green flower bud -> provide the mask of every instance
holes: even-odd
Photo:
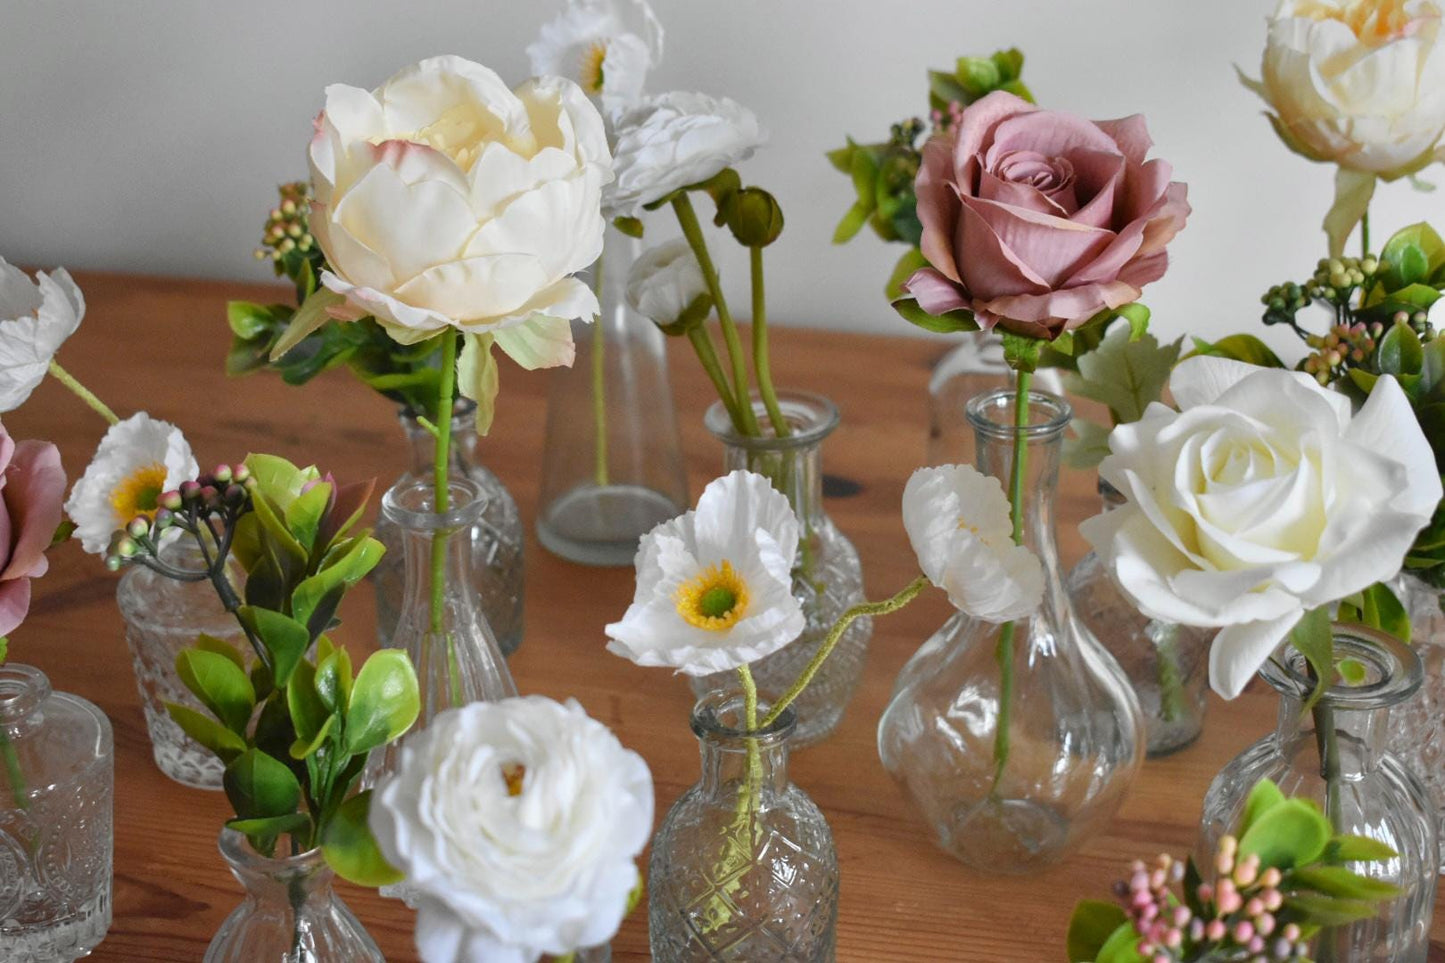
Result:
[[[764,247],[774,242],[783,230],[784,220],[780,205],[772,195],[762,188],[748,187],[732,193],[726,200],[724,213],[728,227],[739,243],[747,247]]]
[[[1367,276],[1375,274],[1379,266],[1378,260],[1373,256],[1367,256],[1361,262],[1361,270]]]
[[[127,525],[126,530],[131,537],[139,539],[144,537],[150,532],[150,526],[149,519],[143,516],[138,516]]]

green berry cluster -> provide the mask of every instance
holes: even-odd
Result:
[[[1336,324],[1323,335],[1308,335],[1305,340],[1312,351],[1303,361],[1302,370],[1311,375],[1322,385],[1327,385],[1345,375],[1349,367],[1362,365],[1373,356],[1379,340],[1384,335],[1384,325],[1380,322],[1370,323],[1356,322],[1352,324]]]
[[[263,231],[261,244],[254,252],[255,259],[272,261],[277,276],[287,276],[295,279],[302,263],[320,254],[316,241],[309,229],[308,217],[311,198],[309,184],[303,181],[278,185],[280,203],[269,211]]]

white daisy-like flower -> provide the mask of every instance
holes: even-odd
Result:
[[[1041,603],[1044,584],[1042,565],[1033,550],[1013,543],[1010,504],[999,481],[962,464],[916,470],[906,485],[903,500],[903,522],[924,574],[937,587],[945,591],[953,605],[973,617],[996,624],[1029,616]]]
[[[610,115],[635,104],[641,96],[648,72],[661,62],[663,35],[661,24],[646,0],[630,0],[631,16],[627,16],[617,0],[568,0],[562,12],[542,27],[537,40],[526,48],[533,74],[539,76],[560,76],[577,82]],[[629,19],[640,21],[632,26]]]
[[[0,412],[12,411],[25,402],[44,378],[55,355],[65,340],[77,330],[84,314],[85,304],[81,291],[64,268],[58,268],[51,273],[37,272],[33,281],[22,271],[0,258]]]
[[[179,428],[140,412],[109,428],[86,471],[75,485],[64,509],[76,527],[74,533],[87,552],[104,556],[114,533],[138,516],[154,517],[160,494],[178,488],[183,481],[194,479],[199,471],[198,463]]]
[[[668,666],[688,675],[699,676],[735,669],[781,649],[800,635],[806,623],[802,608],[792,593],[791,573],[802,529],[787,500],[760,474],[736,471],[707,485],[695,509],[656,527],[642,539],[636,561],[637,581],[635,599],[620,622],[607,625],[608,650],[643,666]]]

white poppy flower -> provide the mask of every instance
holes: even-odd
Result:
[[[1140,421],[1115,428],[1099,475],[1127,497],[1127,504],[1084,523],[1080,530],[1144,614],[1163,621],[1220,629],[1210,652],[1211,685],[1227,699],[1236,696],[1307,610],[1327,605],[1397,574],[1418,532],[1429,522],[1442,496],[1441,481],[1431,449],[1399,384],[1390,376],[1381,377],[1357,415],[1344,395],[1323,388],[1308,374],[1198,356],[1176,366],[1169,384],[1180,411],[1153,403]]]
[[[806,623],[801,606],[792,593],[792,571],[801,528],[785,497],[762,475],[738,470],[707,485],[694,510],[657,526],[642,539],[636,560],[637,580],[635,598],[621,621],[607,626],[608,650],[643,666],[667,666],[694,677],[732,670],[778,651],[800,635]]]
[[[56,353],[65,340],[77,330],[86,309],[82,293],[63,267],[49,274],[37,271],[34,282],[23,272],[0,258],[0,412],[8,412],[22,405],[44,378]]]
[[[155,517],[158,496],[197,476],[200,468],[179,428],[140,412],[109,428],[91,462],[71,492],[64,509],[76,527],[74,534],[87,552],[104,556],[113,534],[137,516]]]
[[[564,77],[577,83],[592,97],[598,100],[609,115],[633,105],[641,96],[648,72],[659,64],[662,52],[663,30],[647,0],[631,0],[630,5],[641,20],[636,30],[631,28],[617,0],[567,0],[563,11],[542,27],[537,40],[526,48],[534,75]]]
[[[626,300],[633,310],[659,325],[666,326],[675,323],[698,298],[709,293],[707,283],[694,253],[685,239],[678,238],[645,250],[632,265],[626,283]]]
[[[945,591],[953,605],[974,618],[996,624],[1026,617],[1039,608],[1044,586],[1042,566],[1034,551],[1013,542],[1010,504],[998,480],[962,464],[916,470],[906,485],[903,498],[903,521],[923,573],[935,586]]]
[[[417,904],[416,945],[424,963],[533,963],[543,955],[560,956],[609,942],[620,925],[640,876],[636,861],[652,833],[653,787],[647,764],[572,700],[563,705],[539,695],[476,703],[442,712],[401,747],[398,771],[375,790],[368,822],[383,855],[402,873]]]
[[[681,188],[710,179],[724,169],[750,157],[766,140],[766,134],[753,112],[727,97],[715,98],[701,93],[675,92],[647,98],[617,117],[614,126],[614,172],[617,178],[606,196],[610,216],[637,216],[644,206],[663,198]]]

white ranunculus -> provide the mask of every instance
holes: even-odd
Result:
[[[974,618],[998,624],[1034,613],[1041,602],[1044,584],[1041,562],[1031,549],[1013,543],[1010,504],[998,480],[962,464],[916,470],[906,485],[903,498],[903,522],[922,570],[932,584],[946,592],[953,605]]]
[[[626,300],[633,310],[659,325],[666,326],[677,322],[695,301],[709,293],[707,283],[694,253],[686,240],[679,238],[646,249],[633,264],[627,279]]]
[[[791,573],[802,529],[786,498],[762,475],[736,470],[708,484],[694,510],[657,526],[643,538],[636,558],[636,596],[621,621],[607,626],[608,650],[643,666],[667,666],[694,677],[734,669],[776,652],[800,636],[806,621],[799,601],[793,596]]]
[[[534,75],[559,76],[575,81],[611,115],[636,103],[642,94],[648,72],[661,62],[663,29],[647,0],[630,0],[632,18],[621,7],[621,0],[567,0],[562,12],[542,27],[537,40],[526,48]],[[628,19],[640,21],[629,25]]]
[[[1227,698],[1236,696],[1306,611],[1330,604],[1396,574],[1418,532],[1428,523],[1443,494],[1432,451],[1400,387],[1391,376],[1382,377],[1357,415],[1344,395],[1322,388],[1306,374],[1199,356],[1177,366],[1169,384],[1180,411],[1152,403],[1140,421],[1115,428],[1099,474],[1128,498],[1126,505],[1083,523],[1082,532],[1144,614],[1163,621],[1221,629],[1212,647],[1210,668],[1213,687]]]
[[[155,517],[158,496],[198,476],[198,463],[179,428],[140,412],[109,428],[89,465],[75,485],[64,507],[75,526],[74,537],[79,538],[85,551],[104,556],[113,534],[138,516]]]
[[[368,822],[384,857],[404,875],[418,912],[414,939],[425,963],[533,963],[543,955],[560,956],[609,942],[620,925],[640,876],[635,862],[651,836],[654,792],[647,764],[572,700],[563,705],[539,695],[471,704],[441,713],[402,746],[397,772],[375,789]]]
[[[608,193],[609,213],[613,216],[636,216],[644,206],[659,200],[681,188],[710,179],[724,169],[750,157],[755,149],[766,141],[766,135],[753,112],[727,97],[715,98],[701,93],[674,92],[647,98],[617,117],[614,125],[616,181]]]
[[[33,281],[22,271],[0,258],[0,412],[8,412],[22,405],[44,378],[56,353],[65,340],[77,330],[85,311],[85,304],[81,291],[64,268],[58,268],[51,273],[37,272]]]

